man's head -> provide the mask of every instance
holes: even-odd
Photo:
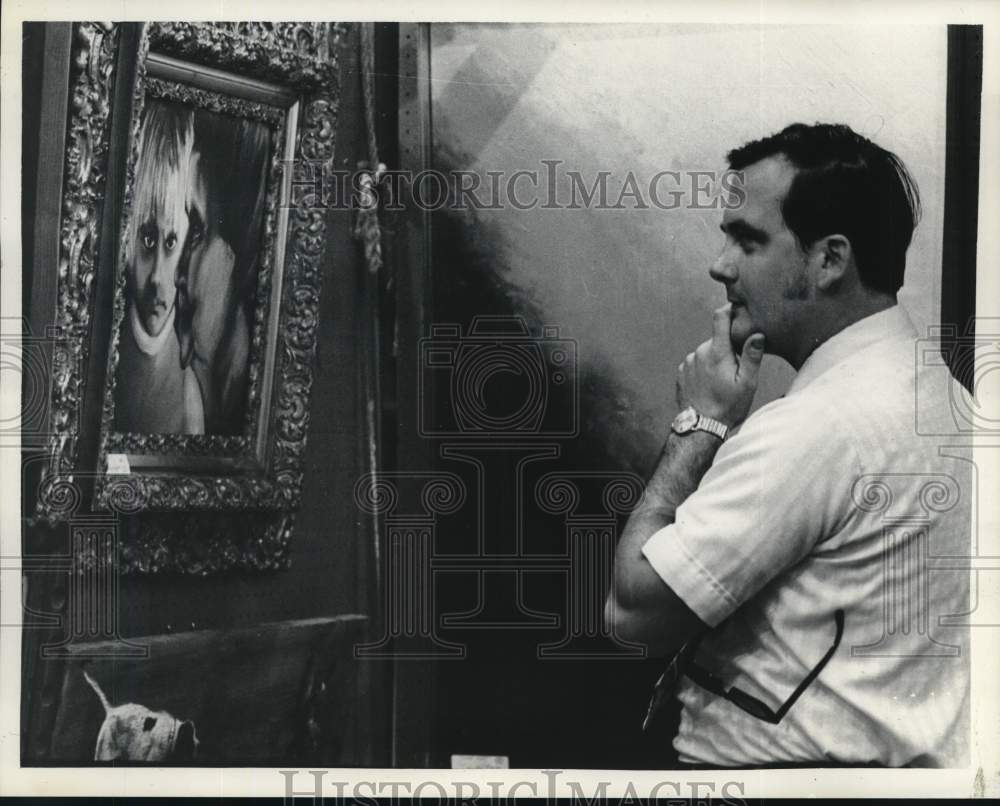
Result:
[[[189,186],[189,168],[193,136],[192,113],[178,106],[157,102],[148,109],[142,129],[133,208],[126,247],[127,280],[130,294],[144,329],[151,336],[159,336],[175,303],[175,280],[188,229],[187,201]]]
[[[899,158],[840,124],[793,125],[774,135],[747,144],[728,153],[730,168],[744,173],[745,204],[725,211],[722,226],[727,241],[710,274],[725,285],[733,308],[731,335],[737,349],[754,332],[764,333],[768,349],[798,365],[813,347],[802,342],[823,339],[823,328],[841,327],[891,302],[904,281],[905,256],[920,212],[917,188]]]

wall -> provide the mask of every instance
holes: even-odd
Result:
[[[796,121],[842,121],[897,153],[911,169],[922,192],[925,214],[910,251],[904,301],[921,331],[938,317],[943,192],[946,38],[944,27],[897,28],[626,25],[524,26],[459,24],[432,27],[432,92],[436,167],[477,171],[545,170],[542,159],[561,159],[559,193],[569,195],[564,170],[581,171],[589,186],[601,169],[612,172],[610,199],[615,200],[626,174],[632,170],[644,189],[657,171],[719,171],[727,150]],[[466,215],[490,230],[494,269],[520,298],[530,301],[546,320],[580,342],[581,361],[620,383],[623,437],[657,441],[673,414],[674,369],[687,352],[710,335],[710,310],[725,302],[724,291],[706,273],[722,243],[719,210],[517,210],[509,208]],[[757,404],[779,395],[792,375],[786,366],[768,358]],[[675,186],[661,183],[661,198]]]

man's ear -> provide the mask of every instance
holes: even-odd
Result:
[[[814,245],[814,254],[818,264],[817,268],[816,285],[821,290],[829,290],[839,285],[853,262],[853,252],[850,242],[845,236],[838,234],[832,234],[818,240]]]

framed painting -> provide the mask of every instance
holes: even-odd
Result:
[[[315,344],[325,212],[317,200],[291,199],[296,176],[332,159],[337,97],[336,70],[328,28],[312,23],[149,23],[143,27],[137,51],[122,188],[122,213],[115,229],[116,242],[93,247],[115,250],[109,333],[106,365],[87,377],[102,385],[92,506],[121,512],[223,510],[293,511],[299,503]],[[67,401],[65,390],[55,389],[52,404],[56,435],[47,486],[51,492],[78,469],[74,425],[80,418],[81,394]],[[42,492],[37,506],[41,516],[57,516],[61,497]],[[105,103],[96,122],[70,121],[106,137],[109,113]],[[68,415],[60,433],[60,404]],[[69,378],[75,390],[88,378]],[[83,305],[94,306],[83,290]]]

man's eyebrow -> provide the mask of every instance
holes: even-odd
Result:
[[[720,224],[720,229],[725,233],[739,240],[746,240],[761,244],[767,243],[769,239],[768,234],[764,231],[753,226],[741,219],[738,219],[725,223]]]

